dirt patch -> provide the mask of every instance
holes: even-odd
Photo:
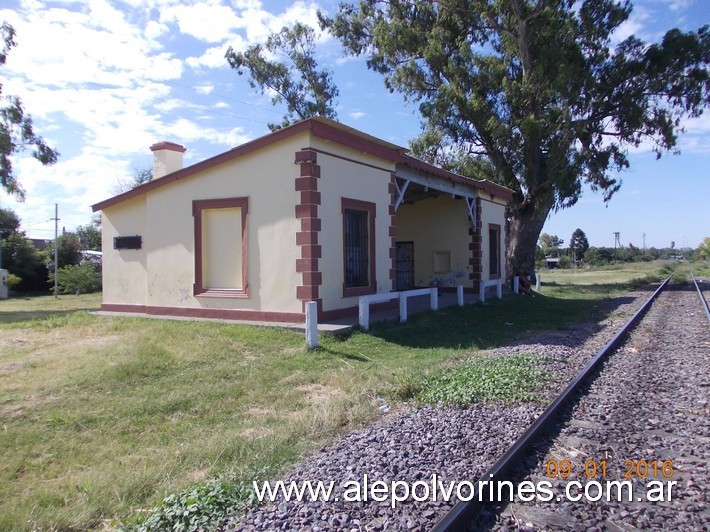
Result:
[[[207,477],[207,470],[202,468],[188,472],[187,477],[191,482],[203,482]]]
[[[28,347],[32,345],[32,342],[23,337],[24,338],[16,337],[4,337],[0,339],[0,348],[5,346],[20,347]]]
[[[271,408],[266,408],[252,407],[245,411],[246,416],[252,418],[261,419],[272,416],[276,415],[275,409]]]
[[[334,399],[340,399],[345,397],[345,393],[339,388],[313,383],[314,384],[303,385],[295,388],[306,395],[307,402],[311,405],[319,405]]]
[[[239,436],[249,440],[252,440],[265,437],[270,435],[273,431],[266,427],[257,427],[253,428],[247,428],[239,432]]]
[[[57,400],[59,398],[53,395],[45,396],[41,396],[33,395],[23,401],[13,403],[0,406],[0,415],[8,417],[9,419],[13,419],[22,416],[27,409],[31,409],[49,404]]]
[[[9,362],[0,364],[0,376],[11,373],[23,365],[23,363],[16,361]]]

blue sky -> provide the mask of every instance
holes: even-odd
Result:
[[[135,169],[151,167],[150,145],[165,139],[186,145],[185,164],[191,164],[267,133],[267,122],[279,122],[284,108],[271,106],[269,95],[259,95],[225,63],[224,53],[229,45],[238,50],[265,39],[270,33],[297,21],[315,25],[317,9],[333,14],[338,3],[328,0],[262,2],[258,0],[88,0],[84,1],[0,0],[0,19],[10,22],[16,29],[18,46],[11,52],[1,74],[4,94],[18,95],[32,115],[37,132],[62,154],[57,165],[44,168],[26,153],[13,159],[18,176],[28,194],[24,204],[0,191],[0,206],[18,211],[29,237],[53,238],[54,203],[60,204],[60,226],[70,230],[91,220],[91,205],[115,194],[120,181],[129,180]],[[710,112],[685,124],[688,133],[680,140],[681,156],[665,155],[660,161],[644,146],[631,153],[631,169],[621,175],[624,185],[606,206],[600,196],[587,191],[575,207],[552,214],[543,230],[567,241],[578,226],[584,230],[593,246],[614,246],[614,231],[620,231],[622,243],[642,246],[644,232],[646,246],[665,247],[675,240],[677,247],[696,247],[710,232]],[[387,93],[380,76],[367,70],[362,59],[343,58],[339,45],[327,35],[320,35],[318,45],[319,64],[329,67],[340,90],[338,120],[365,132],[404,146],[420,132],[416,106],[405,104],[399,95]],[[631,19],[613,37],[618,41],[633,33],[646,41],[657,41],[670,27],[692,30],[710,22],[709,0],[638,0]]]

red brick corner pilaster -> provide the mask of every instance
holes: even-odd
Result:
[[[505,276],[504,280],[512,279],[513,275],[511,271],[508,270],[508,253],[510,238],[511,212],[509,203],[505,208],[505,212],[504,219],[505,217],[504,232],[504,248],[502,251],[502,265],[505,271]],[[508,287],[511,287],[511,284],[508,284]]]
[[[471,235],[471,243],[468,245],[471,252],[471,258],[468,260],[471,267],[471,272],[469,277],[472,282],[472,287],[477,294],[480,287],[480,283],[482,279],[482,212],[481,207],[482,203],[480,197],[475,197],[475,218],[476,224],[475,231],[471,226],[469,229],[469,235]]]
[[[295,190],[300,193],[300,201],[295,207],[295,217],[300,220],[300,230],[295,234],[296,245],[300,247],[300,257],[296,261],[296,271],[302,275],[302,284],[296,287],[296,296],[302,303],[302,308],[305,312],[305,303],[309,301],[316,301],[318,305],[318,313],[322,313],[322,301],[319,297],[319,288],[322,284],[322,274],[319,270],[319,260],[321,256],[321,247],[319,243],[319,234],[321,230],[321,220],[318,216],[318,207],[321,203],[321,195],[318,191],[318,181],[320,177],[320,167],[317,163],[317,153],[309,149],[304,149],[295,153],[295,164],[300,165],[300,172],[295,181]]]
[[[390,204],[389,208],[390,220],[389,228],[390,246],[390,250],[389,254],[391,259],[391,263],[389,275],[391,282],[391,291],[397,291],[396,258],[396,211],[395,207],[397,198],[396,185],[396,178],[394,173],[392,173],[390,182],[388,188],[390,196]]]

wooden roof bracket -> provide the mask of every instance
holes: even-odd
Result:
[[[404,200],[404,196],[409,185],[411,181],[410,179],[405,179],[402,187],[401,188],[397,179],[394,179],[395,183],[397,195],[397,198],[395,204],[395,213],[403,201]]]
[[[475,198],[470,198],[464,195],[464,197],[468,211],[469,217],[471,221],[474,233],[476,229],[476,212],[475,207],[476,203]]]

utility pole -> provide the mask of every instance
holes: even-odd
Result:
[[[54,296],[56,300],[58,297],[58,220],[59,222],[58,213],[58,205],[59,204],[55,203],[55,214],[54,218],[55,224],[55,230],[54,253]]]
[[[645,252],[646,248],[646,244],[645,240],[646,236],[646,233],[642,233],[643,239],[643,249]]]
[[[620,238],[620,232],[614,232],[615,240],[614,248],[617,249],[617,244],[619,248],[620,248],[624,247],[621,245]]]

